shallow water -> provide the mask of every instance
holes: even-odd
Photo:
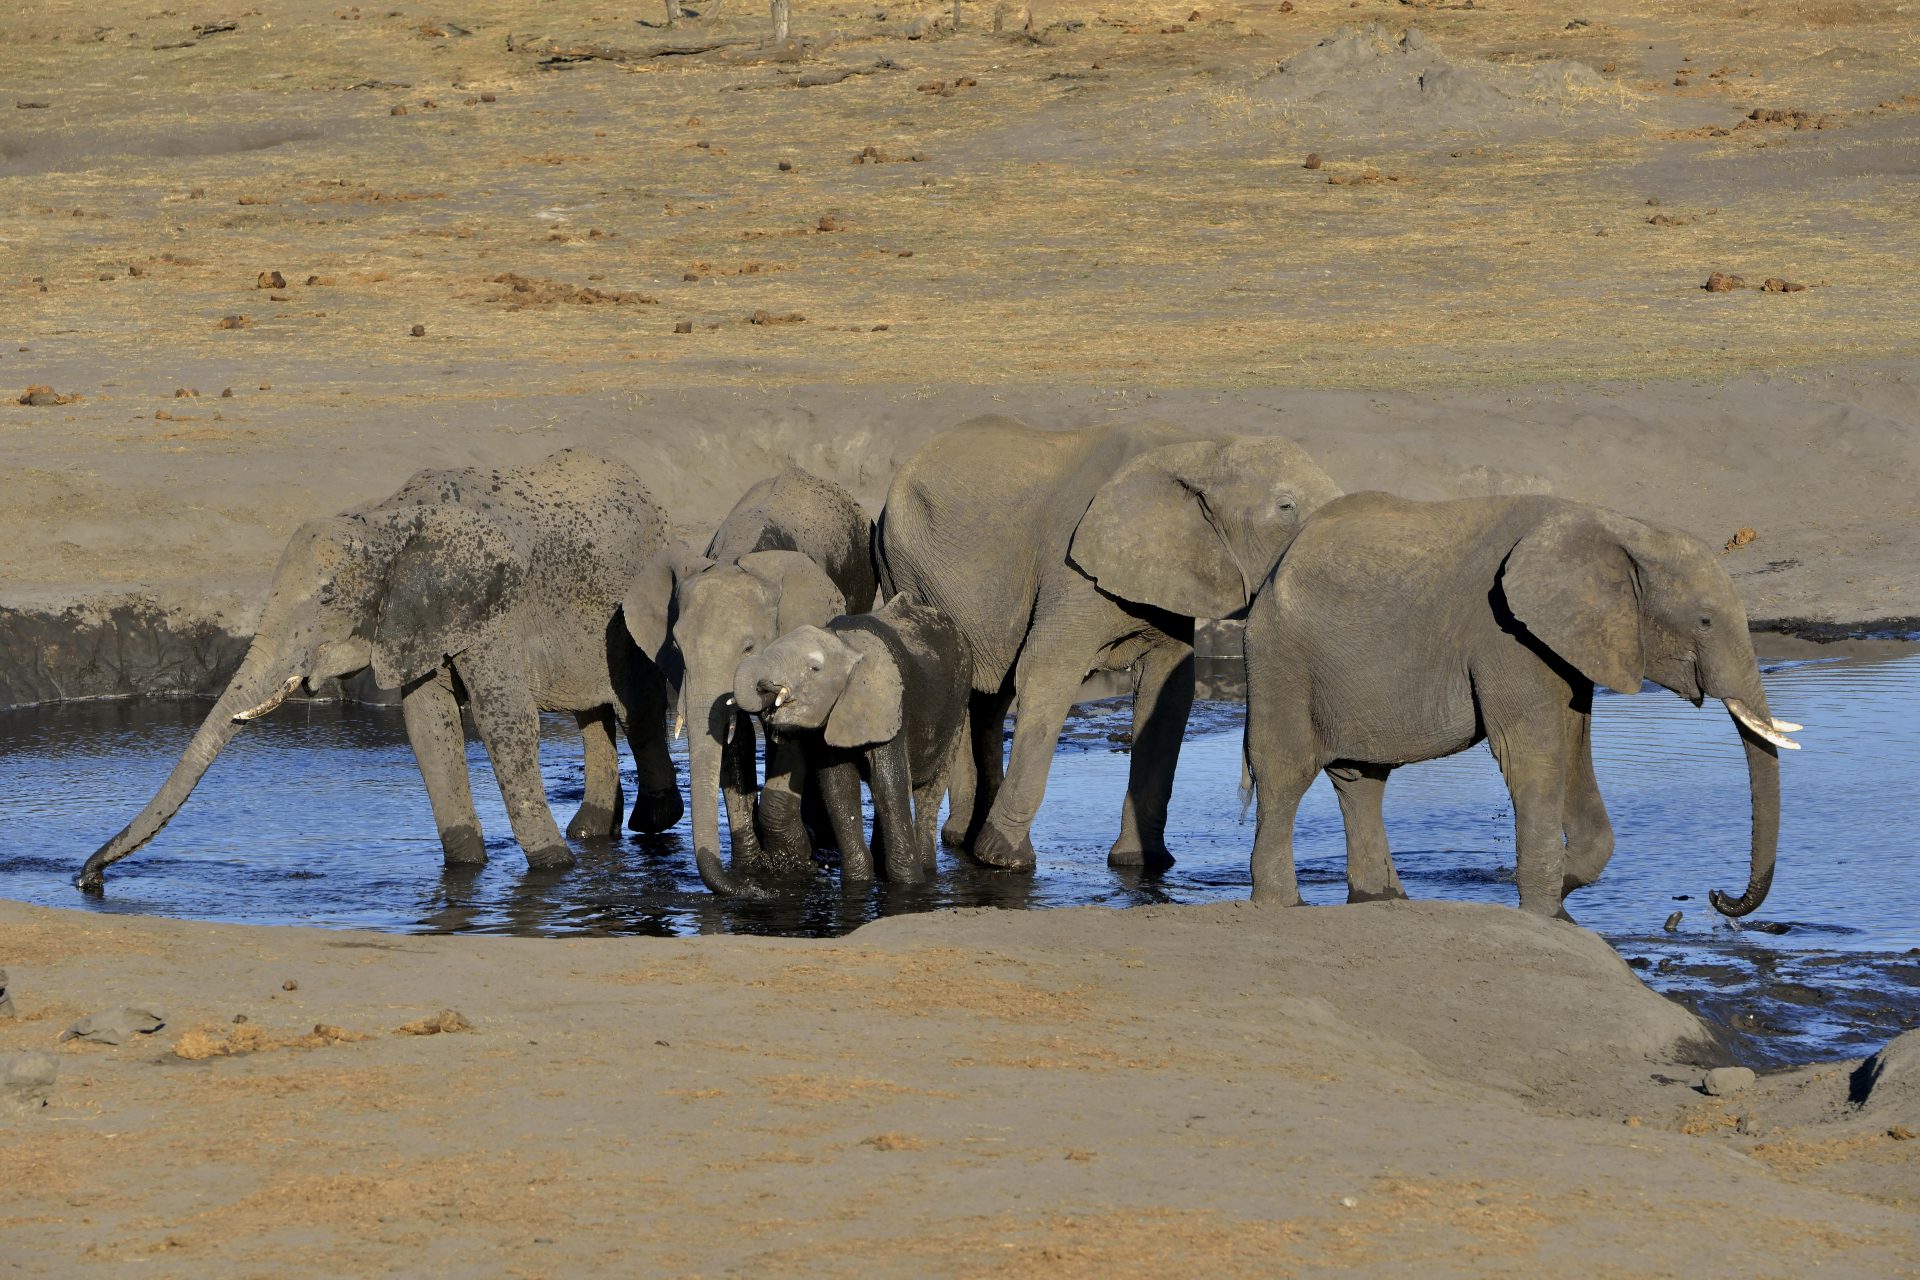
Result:
[[[577,846],[579,866],[560,873],[527,874],[482,750],[470,748],[475,793],[493,861],[480,871],[446,872],[397,709],[331,704],[290,705],[239,735],[174,822],[147,847],[111,871],[104,898],[83,897],[70,882],[87,853],[131,818],[166,775],[207,704],[150,700],[63,705],[0,714],[0,896],[71,908],[266,924],[535,935],[737,933],[833,935],[887,912],[985,905],[1019,908],[1205,901],[1246,895],[1252,825],[1239,822],[1240,704],[1216,699],[1195,706],[1170,820],[1178,866],[1158,877],[1112,871],[1104,863],[1127,773],[1125,706],[1095,701],[1071,720],[1033,836],[1041,864],[1031,877],[992,873],[945,854],[937,884],[846,895],[828,872],[782,903],[716,901],[694,875],[686,831]],[[1759,917],[1738,928],[1711,911],[1705,891],[1744,886],[1748,814],[1743,756],[1730,721],[1715,703],[1698,710],[1662,691],[1600,698],[1594,728],[1596,766],[1619,840],[1605,877],[1568,904],[1580,922],[1605,934],[1652,981],[1752,1038],[1754,1055],[1780,1060],[1867,1050],[1919,1019],[1920,919],[1920,865],[1912,830],[1920,770],[1920,653],[1885,660],[1815,659],[1765,664],[1774,714],[1807,724],[1804,751],[1784,757],[1780,872]],[[1410,895],[1514,903],[1511,808],[1486,748],[1395,772],[1385,809],[1399,871]],[[1296,838],[1303,891],[1310,902],[1344,901],[1344,848],[1337,804],[1323,779],[1302,804]],[[547,719],[544,754],[548,791],[562,823],[582,794],[580,743],[569,716]],[[1674,910],[1684,914],[1674,934],[1661,929]]]

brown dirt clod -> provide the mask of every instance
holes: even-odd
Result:
[[[421,337],[425,336],[427,332],[426,328],[423,324],[415,323],[409,330],[410,336],[415,337]]]
[[[1779,277],[1769,277],[1764,282],[1762,286],[1763,291],[1771,293],[1788,293],[1804,291],[1807,286],[1801,283],[1788,281]]]
[[[249,317],[241,314],[230,314],[225,316],[217,323],[216,327],[223,330],[235,330],[250,327],[252,323]]]
[[[1727,292],[1746,288],[1743,277],[1715,271],[1711,273],[1702,288],[1708,292]]]
[[[1303,162],[1303,168],[1310,170],[1316,170],[1321,168],[1323,164],[1321,156],[1316,152],[1307,154]]]
[[[1743,526],[1737,530],[1728,540],[1725,545],[1725,550],[1730,551],[1748,545],[1757,539],[1758,533],[1755,528]]]
[[[256,289],[284,289],[287,285],[286,279],[279,270],[260,272],[256,280]]]
[[[675,323],[673,331],[676,334],[691,334],[693,330],[693,326],[691,320],[680,320]]]
[[[473,1029],[471,1022],[456,1010],[444,1009],[437,1014],[408,1022],[395,1029],[395,1034],[422,1036],[468,1031]]]
[[[64,405],[78,401],[83,398],[78,393],[66,394],[57,393],[51,386],[41,384],[30,385],[15,399],[15,403],[24,406],[51,406]]]
[[[578,286],[548,279],[530,277],[514,272],[506,272],[489,278],[490,283],[508,285],[508,291],[491,297],[488,302],[503,303],[513,310],[567,304],[652,305],[658,300],[637,291],[605,290],[589,286]]]

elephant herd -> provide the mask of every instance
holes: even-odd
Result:
[[[837,848],[843,882],[928,880],[941,842],[1008,872],[1033,868],[1032,828],[1064,721],[1090,672],[1128,671],[1134,683],[1130,772],[1110,865],[1166,868],[1168,802],[1194,690],[1194,621],[1244,617],[1248,698],[1243,783],[1259,804],[1251,868],[1255,900],[1298,903],[1291,832],[1301,795],[1322,771],[1333,781],[1347,830],[1349,900],[1402,897],[1382,822],[1382,792],[1393,768],[1489,742],[1513,798],[1520,906],[1550,916],[1603,870],[1614,842],[1590,756],[1594,686],[1632,694],[1650,680],[1692,701],[1722,700],[1746,747],[1753,823],[1747,888],[1711,899],[1728,916],[1755,910],[1771,886],[1779,823],[1778,749],[1797,746],[1768,711],[1740,599],[1711,550],[1694,538],[1592,506],[1540,495],[1422,503],[1373,492],[1345,495],[1299,446],[1276,436],[1211,437],[1157,424],[1057,432],[991,416],[940,433],[898,469],[877,522],[840,488],[796,468],[752,486],[699,553],[668,539],[666,517],[629,466],[567,450],[515,470],[419,472],[388,499],[300,527],[280,560],[248,654],[155,796],[86,862],[77,883],[97,892],[107,868],[157,835],[240,727],[293,694],[362,671],[397,691],[448,863],[486,860],[466,767],[465,708],[492,763],[516,840],[534,868],[569,864],[568,840],[667,830],[684,816],[664,725],[670,709],[688,734],[693,847],[701,878],[716,894],[768,896],[813,873],[820,849]],[[585,796],[562,835],[544,794],[537,752],[541,711],[572,711],[585,741]],[[615,733],[628,738],[640,791],[627,806]],[[873,840],[862,817],[861,784],[872,793]]]

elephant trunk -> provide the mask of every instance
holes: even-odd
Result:
[[[79,888],[96,893],[102,888],[105,868],[139,849],[165,827],[174,816],[215,759],[248,719],[266,712],[298,684],[299,675],[285,676],[287,664],[257,636],[242,664],[200,726],[164,784],[135,819],[90,856],[75,883]]]
[[[692,712],[689,739],[689,784],[696,863],[705,886],[721,896],[760,896],[748,881],[729,872],[720,855],[718,809],[723,802],[736,866],[746,868],[759,862],[758,844],[753,824],[754,746],[752,722],[732,706],[723,689],[709,687],[711,682],[696,683],[692,672],[688,673],[686,707]]]
[[[1710,892],[1710,903],[1722,914],[1734,918],[1748,915],[1762,905],[1769,892],[1775,870],[1780,818],[1779,770],[1779,746],[1797,747],[1781,730],[1787,726],[1772,720],[1756,667],[1749,659],[1739,683],[1739,691],[1716,689],[1710,681],[1707,692],[1722,698],[1741,736],[1749,775],[1751,814],[1750,872],[1746,891],[1736,899],[1717,889]]]

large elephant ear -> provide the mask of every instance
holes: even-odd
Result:
[[[837,636],[857,652],[846,687],[834,703],[823,730],[827,744],[841,748],[857,748],[890,741],[900,733],[903,721],[903,683],[894,657],[882,639],[867,633],[851,630]]]
[[[777,600],[776,632],[783,635],[801,626],[821,626],[846,612],[846,602],[824,570],[805,554],[784,549],[749,552],[738,560],[739,567],[774,590]]]
[[[1595,509],[1570,506],[1554,511],[1520,539],[1508,556],[1501,574],[1501,587],[1512,613],[1534,636],[1590,680],[1622,694],[1638,693],[1646,670],[1637,569],[1626,542],[1631,533],[1620,519]]]
[[[1235,615],[1249,603],[1249,586],[1207,503],[1207,490],[1220,461],[1220,445],[1198,441],[1159,446],[1132,460],[1100,489],[1077,526],[1070,548],[1070,559],[1108,594],[1194,618],[1223,618]]]
[[[695,554],[684,542],[674,542],[665,548],[643,567],[629,586],[622,600],[622,615],[627,631],[641,651],[651,660],[659,662],[666,651],[674,618],[676,593],[679,583],[706,570],[713,562]]]
[[[527,574],[527,556],[498,520],[467,506],[424,507],[387,568],[371,639],[374,677],[382,687],[402,687],[470,647],[515,602]]]

